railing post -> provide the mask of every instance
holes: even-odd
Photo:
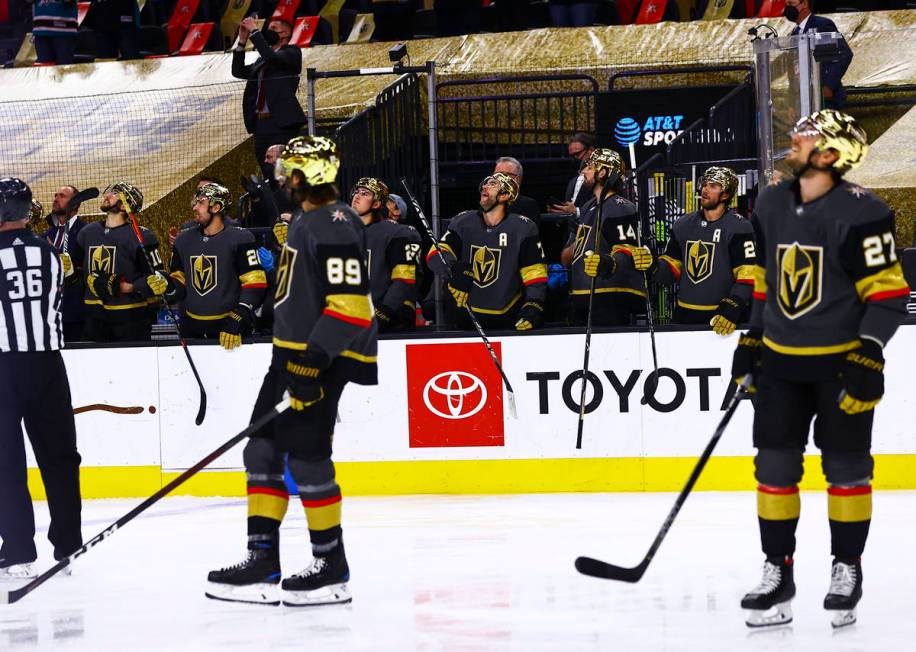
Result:
[[[308,131],[310,136],[316,136],[316,118],[315,113],[316,109],[315,98],[315,68],[306,68],[307,88],[307,117]]]
[[[438,130],[437,117],[436,62],[431,60],[426,62],[427,72],[428,118],[429,148],[430,192],[431,224],[434,236],[438,239],[440,236],[441,224],[439,200]],[[444,318],[441,283],[437,281],[434,285],[434,296],[436,311],[436,329],[441,331]]]

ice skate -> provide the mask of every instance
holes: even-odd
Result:
[[[862,595],[862,570],[860,561],[850,564],[834,559],[831,574],[831,583],[827,594],[824,600],[824,608],[829,611],[834,612],[831,624],[833,628],[842,628],[853,624],[857,621],[856,606]]]
[[[791,623],[793,618],[791,607],[791,601],[796,591],[793,575],[792,560],[778,560],[774,561],[767,559],[764,564],[763,575],[760,584],[742,598],[741,607],[751,611],[746,621],[747,626],[752,628],[773,627]]]
[[[249,551],[247,558],[238,564],[223,569],[212,571],[208,574],[208,584],[205,595],[211,599],[258,604],[276,605],[280,603],[278,588],[281,576],[278,552],[274,549],[255,549]]]
[[[347,585],[349,578],[349,569],[343,549],[341,544],[328,556],[315,557],[311,565],[302,571],[282,581],[283,605],[296,607],[315,606],[350,603],[352,598]]]
[[[25,582],[37,578],[37,573],[34,568],[34,563],[31,562],[14,564],[7,564],[4,560],[0,560],[0,582]]]

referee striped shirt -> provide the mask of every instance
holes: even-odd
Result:
[[[63,268],[59,256],[50,244],[26,229],[0,232],[0,352],[19,352],[52,351],[63,348],[63,341],[60,308],[62,298]]]

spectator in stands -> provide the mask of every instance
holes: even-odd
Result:
[[[590,201],[592,187],[587,181],[582,171],[591,155],[595,150],[596,140],[594,135],[582,132],[573,135],[568,147],[568,155],[577,161],[580,169],[578,174],[568,182],[563,203],[548,207],[548,212],[553,213],[578,214],[578,208]]]
[[[845,103],[846,93],[841,81],[852,60],[852,53],[844,38],[839,41],[839,57],[837,61],[825,62],[821,64],[821,78],[823,85],[823,95],[826,107],[835,109],[840,107]],[[813,14],[815,0],[788,0],[783,15],[797,26],[792,30],[791,35],[814,31],[819,33],[830,32],[840,32],[834,22],[828,18]]]
[[[549,0],[548,4],[552,22],[555,27],[580,27],[592,25],[595,16],[597,3],[595,0]]]
[[[540,211],[537,202],[532,198],[520,193],[515,201],[512,205],[512,212],[526,217],[534,222],[540,230]],[[494,173],[502,173],[513,179],[521,190],[523,174],[523,166],[518,160],[512,157],[501,157],[496,162],[494,169]]]
[[[25,0],[33,5],[33,24],[32,31],[38,63],[46,64],[53,63],[60,65],[73,63],[78,25],[76,0]]]
[[[272,19],[266,31],[258,30],[256,20],[249,16],[241,21],[239,31],[239,44],[233,54],[232,75],[237,78],[248,80],[243,94],[243,116],[246,130],[254,136],[256,158],[261,164],[265,178],[272,177],[273,169],[264,163],[267,148],[277,143],[285,143],[298,134],[307,119],[296,96],[300,77],[302,61],[300,48],[289,44],[293,28],[288,22]],[[245,65],[245,45],[250,37],[260,57],[250,65]]]
[[[399,223],[407,217],[407,206],[405,200],[399,195],[390,192],[386,206],[388,210],[388,218]]]
[[[96,54],[99,59],[110,59],[119,58],[123,60],[139,58],[138,36],[140,20],[140,11],[136,0],[91,0],[91,6],[84,20],[85,24],[96,32]]]
[[[54,193],[51,212],[47,217],[48,229],[42,234],[54,247],[59,254],[68,253],[75,273],[65,279],[61,310],[64,338],[66,343],[81,340],[85,312],[84,305],[85,287],[83,273],[84,252],[78,241],[78,233],[87,224],[77,215],[80,205],[71,201],[77,193],[77,189],[70,184],[61,187]]]

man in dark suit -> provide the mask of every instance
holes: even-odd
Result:
[[[826,107],[835,109],[839,108],[845,103],[846,93],[841,81],[852,60],[852,53],[844,38],[839,41],[839,61],[821,63],[821,79],[823,87],[823,95]],[[839,32],[834,22],[826,17],[817,16],[813,14],[815,0],[788,0],[784,12],[785,17],[796,24],[790,35],[814,31],[819,33],[832,32]]]
[[[254,19],[249,16],[240,22],[238,47],[233,51],[232,76],[248,80],[243,94],[243,116],[246,129],[255,138],[255,155],[261,165],[265,177],[272,177],[273,171],[263,163],[267,148],[277,143],[285,143],[297,135],[305,122],[306,117],[296,97],[302,63],[300,48],[288,44],[293,30],[287,22],[280,20],[271,21],[266,32],[259,30]],[[245,66],[245,45],[249,38],[260,56],[254,63]]]

